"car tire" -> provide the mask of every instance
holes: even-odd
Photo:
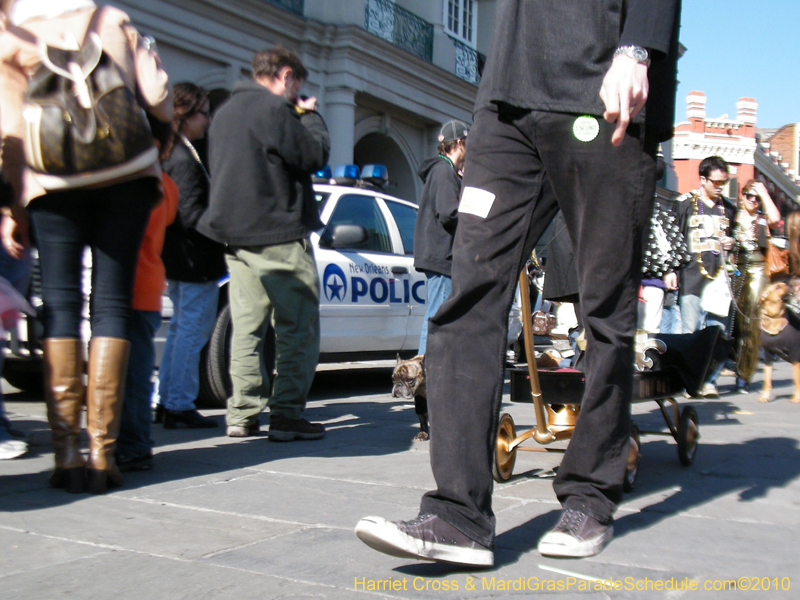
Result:
[[[27,392],[41,393],[44,389],[43,370],[43,362],[41,358],[28,360],[17,360],[10,358],[6,358],[3,365],[3,371],[2,375],[11,386],[20,390]]]
[[[232,330],[230,307],[227,303],[218,313],[210,340],[205,349],[201,360],[200,399],[202,403],[212,407],[225,408],[227,404],[227,400],[232,394],[232,385],[230,375],[230,353]],[[264,358],[270,381],[270,393],[274,377],[275,353],[274,330],[270,327],[264,340]]]
[[[227,399],[232,395],[232,387],[229,370],[230,360],[230,343],[232,332],[230,314],[230,307],[226,304],[218,313],[211,337],[201,356],[200,383],[200,399],[202,403],[212,407],[223,408],[227,406]]]

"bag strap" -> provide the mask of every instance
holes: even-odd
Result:
[[[102,6],[95,9],[89,22],[85,36],[83,42],[85,43],[87,38],[92,32],[96,33],[101,19],[106,12],[106,6]]]

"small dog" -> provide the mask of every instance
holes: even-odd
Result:
[[[414,399],[416,413],[419,419],[420,431],[413,439],[417,441],[427,441],[429,437],[429,430],[424,361],[424,355],[419,355],[407,360],[401,360],[398,354],[397,363],[392,374],[393,387],[392,398],[402,398],[406,400]]]
[[[789,287],[786,283],[780,282],[768,286],[759,298],[759,302],[761,325],[761,339],[766,361],[771,364],[765,364],[763,369],[764,377],[762,390],[759,396],[759,401],[765,403],[771,400],[773,360],[779,358],[792,363],[795,389],[791,402],[796,404],[800,403],[800,320],[786,309],[786,303]]]

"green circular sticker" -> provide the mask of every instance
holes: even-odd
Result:
[[[578,140],[584,142],[591,142],[598,136],[600,128],[597,119],[591,116],[580,116],[575,121],[573,127],[573,133]]]

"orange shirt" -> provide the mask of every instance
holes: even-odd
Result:
[[[161,259],[161,252],[163,247],[166,227],[174,221],[177,212],[179,192],[176,184],[168,174],[162,172],[163,200],[152,210],[146,230],[142,241],[136,270],[132,305],[135,310],[160,312],[162,295],[166,284],[165,268]]]

